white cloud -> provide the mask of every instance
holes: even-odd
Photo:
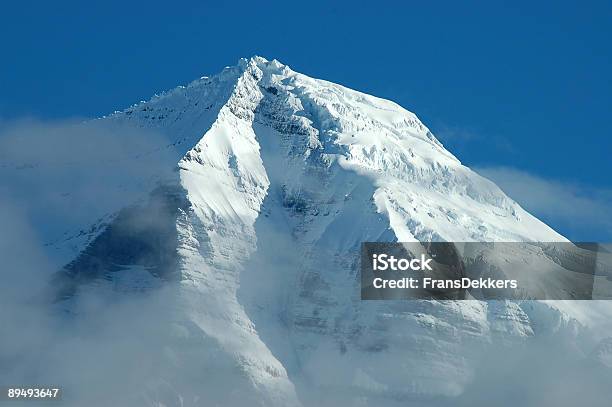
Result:
[[[485,138],[480,131],[473,129],[443,124],[434,129],[434,133],[439,140],[446,146],[450,148],[451,152],[461,155],[476,146],[481,146],[485,144],[490,148],[501,153],[508,154],[515,154],[518,152],[514,145],[506,138],[502,136],[488,134]]]
[[[474,168],[480,174],[494,181],[497,185],[526,209],[572,240],[577,241],[612,241],[612,217],[609,213],[612,209],[612,190],[590,188],[571,183],[566,183],[556,180],[551,180],[530,174],[524,171],[506,167]]]

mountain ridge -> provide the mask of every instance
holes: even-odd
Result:
[[[74,286],[64,305],[69,310],[81,288],[99,280],[110,280],[114,288],[132,293],[160,285],[160,276],[151,272],[151,247],[176,256],[176,279],[163,282],[169,309],[163,323],[171,328],[162,337],[168,354],[160,357],[173,378],[167,379],[172,396],[196,405],[211,392],[210,400],[224,402],[250,401],[257,405],[299,405],[311,398],[310,389],[320,389],[322,398],[342,394],[342,400],[407,400],[416,397],[458,396],[469,382],[478,350],[493,343],[521,343],[541,332],[541,328],[575,341],[577,322],[563,317],[559,311],[543,303],[427,301],[373,303],[359,300],[357,262],[361,241],[567,241],[559,234],[529,214],[492,183],[462,165],[411,112],[394,103],[295,72],[279,62],[253,56],[213,77],[205,77],[99,120],[111,127],[133,126],[162,132],[178,167],[163,179],[182,200],[170,213],[156,210],[156,204],[137,204],[136,216],[113,217],[106,228],[99,228],[65,257],[84,252],[86,247],[102,247],[84,254],[88,264],[69,274],[70,279],[92,274]],[[117,246],[130,248],[119,269],[100,234],[110,227],[118,230],[144,216],[175,227],[176,235],[159,232],[169,228],[145,224],[139,236],[116,234]],[[203,383],[200,390],[182,385],[179,371],[203,371],[211,368],[220,369],[237,389],[226,394]],[[405,359],[397,357],[405,349],[412,349],[415,355]],[[148,239],[161,234],[170,240],[160,243]],[[141,278],[142,267],[151,275]]]

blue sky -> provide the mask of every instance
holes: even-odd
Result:
[[[6,121],[27,117],[51,120],[99,116],[125,107],[158,92],[216,72],[244,57],[256,54],[286,62],[295,70],[393,100],[416,113],[463,163],[481,170],[530,210],[574,240],[612,240],[611,206],[612,96],[612,3],[603,1],[473,2],[272,2],[116,2],[36,2],[24,1],[4,4],[0,19],[0,118]]]

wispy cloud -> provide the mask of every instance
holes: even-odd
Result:
[[[526,209],[572,240],[577,241],[612,241],[612,217],[610,213],[612,209],[612,189],[598,189],[579,185],[574,183],[548,179],[517,169],[506,167],[486,167],[474,169],[479,173],[495,182],[503,190]]]
[[[172,308],[167,289],[121,297],[113,296],[112,284],[103,281],[94,288],[74,299],[70,309],[73,315],[87,314],[88,318],[70,318],[63,312],[52,312],[61,306],[50,304],[44,294],[49,287],[50,276],[64,265],[53,257],[55,250],[46,244],[48,239],[74,228],[88,228],[100,213],[113,212],[145,196],[148,187],[172,172],[177,160],[177,153],[162,134],[124,125],[108,125],[100,121],[93,122],[20,120],[0,123],[0,280],[0,384],[47,383],[61,385],[67,392],[63,405],[145,405],[145,402],[110,402],[113,396],[130,394],[130,386],[145,382],[148,374],[154,371],[151,364],[162,348],[158,339],[163,337],[162,314]],[[103,395],[98,389],[106,389]]]
[[[441,124],[435,129],[434,133],[438,139],[454,153],[461,154],[474,146],[486,144],[493,150],[508,154],[514,154],[518,152],[513,144],[506,137],[493,135],[483,136],[481,131],[473,129]]]
[[[6,208],[19,208],[20,214],[13,217],[21,219],[44,240],[43,244],[62,237],[65,232],[74,233],[78,228],[91,226],[100,216],[113,212],[143,196],[152,184],[170,172],[178,160],[176,152],[164,135],[132,126],[95,121],[44,121],[30,119],[11,121],[0,121],[0,203]]]

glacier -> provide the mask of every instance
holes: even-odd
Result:
[[[154,306],[131,309],[136,319],[139,312],[155,315],[155,327],[144,327],[152,350],[138,361],[148,360],[138,387],[128,389],[113,402],[118,405],[251,405],[274,406],[330,405],[394,405],[461,396],[477,376],[482,350],[520,347],[536,337],[546,338],[573,352],[584,352],[585,325],[572,303],[497,301],[360,301],[358,268],[359,248],[362,241],[565,242],[566,238],[527,212],[490,181],[466,167],[442,145],[416,115],[393,102],[300,74],[278,61],[253,56],[211,77],[205,77],[95,121],[110,129],[127,126],[156,132],[164,137],[163,148],[138,151],[138,156],[154,162],[158,154],[172,154],[173,165],[155,176],[132,177],[128,183],[141,194],[138,199],[98,207],[89,213],[90,219],[60,239],[52,234],[44,236],[58,271],[52,283],[57,311],[77,318],[91,318],[79,299],[93,292],[108,292],[104,307],[147,293],[157,299]],[[608,364],[609,341],[593,354]]]

